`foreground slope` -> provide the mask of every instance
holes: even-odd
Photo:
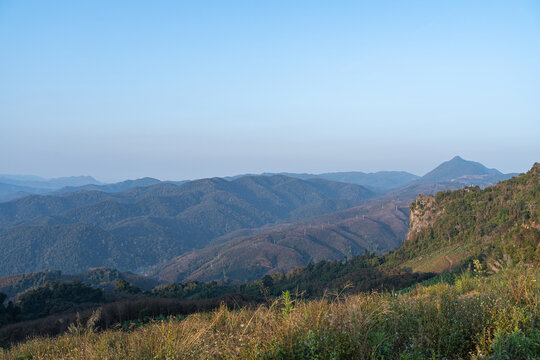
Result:
[[[540,275],[537,270],[520,268],[501,272],[495,276],[486,278],[465,274],[457,278],[454,285],[444,283],[431,286],[418,286],[408,293],[366,293],[344,297],[334,295],[320,300],[308,301],[292,297],[287,293],[269,305],[230,310],[225,305],[212,312],[154,321],[146,326],[134,326],[132,331],[122,330],[99,331],[100,314],[96,311],[90,320],[73,324],[70,331],[56,338],[43,338],[33,339],[0,351],[0,360],[33,359],[37,360],[58,359],[94,360],[103,359],[332,359],[404,359],[427,360],[462,359],[512,359],[534,360],[540,357],[539,307],[540,287],[537,281]]]

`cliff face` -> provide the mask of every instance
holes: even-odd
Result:
[[[433,225],[438,216],[442,215],[444,213],[444,209],[437,204],[435,195],[420,195],[417,199],[410,204],[410,215],[409,230],[407,235],[406,242],[411,240],[421,231]]]

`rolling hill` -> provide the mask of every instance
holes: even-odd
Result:
[[[169,183],[160,183],[145,187],[137,187],[118,193],[107,193],[100,191],[85,191],[56,195],[32,196],[0,204],[0,246],[7,251],[0,253],[0,274],[4,275],[49,269],[72,273],[80,272],[90,267],[105,266],[126,270],[140,270],[196,248],[203,248],[214,238],[242,228],[253,228],[290,219],[298,219],[355,206],[374,195],[371,191],[358,185],[334,182],[317,179],[304,180],[281,176],[246,177],[231,181],[215,178],[189,182],[179,186]]]
[[[209,246],[180,256],[163,265],[158,266],[151,274],[165,281],[188,281],[192,280],[205,281],[216,280],[238,282],[248,282],[276,272],[288,272],[297,267],[325,260],[341,260],[367,252],[379,254],[398,247],[407,234],[408,220],[408,208],[392,203],[387,203],[383,207],[379,205],[358,207],[302,220],[294,223],[254,230],[251,234],[233,233],[214,240]]]

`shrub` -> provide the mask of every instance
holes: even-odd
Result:
[[[496,333],[491,348],[493,352],[489,359],[494,360],[534,360],[540,358],[540,331],[537,329],[532,329],[526,332],[524,332],[519,330],[507,333],[500,331]]]

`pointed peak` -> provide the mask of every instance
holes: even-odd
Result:
[[[465,176],[476,175],[501,175],[502,173],[495,169],[489,169],[480,163],[463,159],[459,156],[456,156],[448,161],[444,162],[434,169],[422,177],[422,181],[427,182],[438,182],[447,181]]]

